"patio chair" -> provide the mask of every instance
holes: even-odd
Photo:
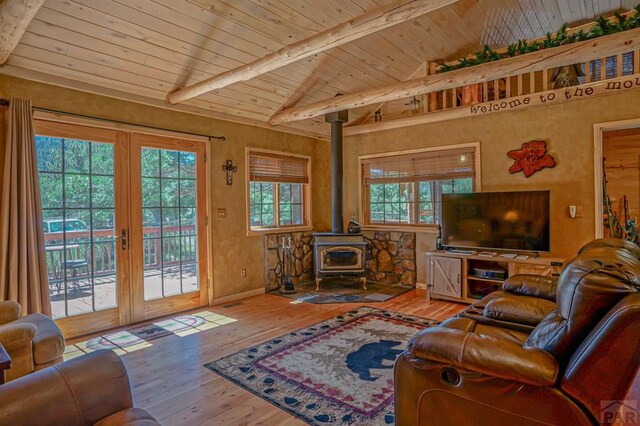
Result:
[[[67,259],[63,264],[63,268],[65,272],[65,278],[68,276],[66,272],[71,271],[71,278],[70,282],[73,286],[72,290],[75,295],[81,287],[80,285],[79,272],[84,271],[88,276],[89,272],[88,263],[86,259],[82,258],[83,259]]]

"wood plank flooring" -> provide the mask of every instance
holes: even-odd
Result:
[[[205,363],[229,355],[247,347],[330,318],[363,305],[363,303],[318,305],[302,303],[291,303],[292,299],[271,295],[261,295],[225,305],[197,309],[190,313],[203,312],[216,322],[201,331],[181,336],[173,335],[152,340],[144,347],[121,355],[130,376],[135,406],[147,409],[162,425],[304,425],[305,423],[203,367]],[[444,320],[461,311],[466,305],[441,301],[426,301],[424,290],[414,290],[385,302],[368,304],[372,306],[436,320]],[[640,398],[638,378],[629,398]]]
[[[149,341],[149,346],[121,355],[130,376],[135,406],[147,409],[162,425],[301,425],[305,423],[282,410],[259,398],[203,367],[205,363],[229,355],[247,347],[330,318],[363,305],[363,303],[318,305],[303,303],[292,303],[291,299],[274,295],[261,295],[225,305],[201,308],[190,312],[211,312],[218,315],[216,321],[219,326],[184,336],[173,335]],[[425,301],[425,291],[415,290],[382,303],[370,303],[371,306],[442,321],[463,309],[465,305],[439,301]]]

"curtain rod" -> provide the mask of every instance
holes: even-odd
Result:
[[[205,137],[209,139],[209,141],[216,139],[222,141],[226,140],[226,136],[214,136],[198,133],[178,130],[147,125],[119,120],[108,119],[104,118],[81,114],[73,113],[52,109],[37,107],[33,107],[34,110],[45,112],[65,115],[73,117],[91,119],[100,121],[141,127],[151,129],[163,130],[195,136]],[[0,98],[0,106],[9,106],[9,99]]]

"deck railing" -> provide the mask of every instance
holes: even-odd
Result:
[[[116,274],[116,260],[117,240],[113,229],[88,231],[70,231],[64,232],[45,233],[45,250],[50,283],[63,282],[65,275],[74,274],[74,278],[79,280],[90,276],[97,277],[103,277]],[[197,243],[194,225],[184,226],[144,227],[143,232],[144,239],[143,243],[144,263],[145,269],[179,265],[181,263],[192,263],[196,261]]]

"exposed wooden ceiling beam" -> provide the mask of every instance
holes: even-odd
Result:
[[[222,88],[237,82],[245,81],[310,56],[361,38],[397,24],[411,20],[433,11],[454,3],[459,0],[402,0],[375,9],[305,39],[284,47],[277,51],[247,64],[217,75],[187,87],[169,93],[166,100],[170,104],[177,104],[214,90]]]
[[[367,111],[357,120],[349,123],[345,125],[345,128],[350,127],[361,125],[367,122],[374,115],[376,111],[381,110],[388,102],[382,102],[374,105]],[[407,78],[403,80],[405,81],[410,80],[427,75],[427,63],[423,63]]]
[[[524,55],[448,72],[415,79],[357,93],[340,96],[304,106],[286,109],[272,117],[270,124],[274,125],[307,119],[337,111],[365,106],[377,103],[416,96],[426,93],[435,92],[518,75],[590,60],[638,49],[640,45],[640,28],[591,40],[539,51]]]
[[[13,51],[20,41],[29,24],[43,4],[45,0],[5,0],[0,2],[0,65],[5,63]]]

